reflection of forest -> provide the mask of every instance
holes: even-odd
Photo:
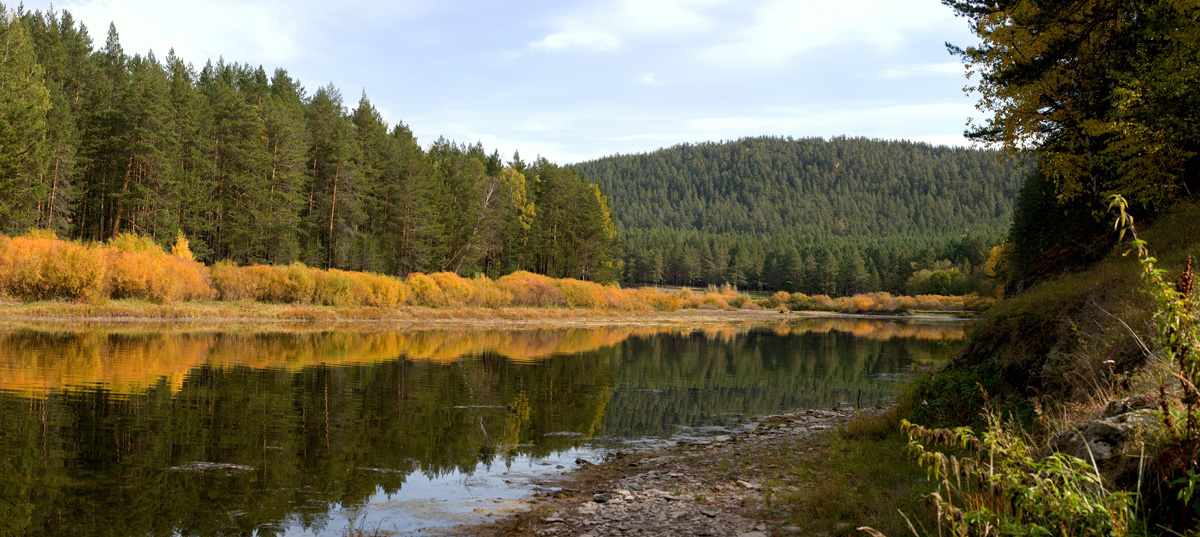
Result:
[[[23,329],[0,333],[0,535],[273,534],[283,523],[322,524],[331,506],[360,504],[378,490],[397,491],[412,471],[436,476],[506,461],[515,454],[543,455],[570,447],[595,434],[630,436],[656,433],[722,412],[767,413],[783,408],[824,407],[862,387],[864,405],[883,398],[888,384],[879,375],[943,358],[962,335],[962,324],[935,324],[928,327],[822,319],[767,327],[620,327],[523,330],[355,331],[310,330],[257,332]],[[231,465],[196,471],[196,461]]]
[[[675,426],[705,423],[723,413],[762,415],[797,409],[828,408],[857,403],[860,389],[862,406],[884,405],[895,393],[896,383],[916,367],[945,363],[959,340],[905,337],[865,338],[838,329],[794,332],[775,329],[775,334],[758,331],[731,338],[700,334],[633,340],[620,347],[616,357],[618,386],[609,405],[602,434],[627,437],[670,434]]]
[[[514,361],[537,360],[555,355],[581,353],[612,346],[633,337],[649,338],[655,335],[701,332],[728,342],[754,328],[754,324],[728,324],[691,328],[667,325],[611,326],[592,328],[552,328],[525,330],[417,330],[397,331],[296,329],[292,330],[226,332],[116,328],[103,326],[85,329],[30,328],[0,332],[0,390],[36,394],[71,386],[99,386],[114,393],[137,394],[164,381],[177,390],[189,372],[201,366],[218,368],[247,367],[258,369],[282,368],[293,372],[312,365],[368,364],[403,358],[449,362],[490,351]],[[940,341],[963,339],[965,324],[944,322],[924,323],[882,322],[868,319],[815,318],[769,325],[777,335],[840,332],[871,340],[912,339]]]
[[[454,364],[399,360],[371,365],[303,368],[299,370],[199,367],[173,387],[165,381],[139,395],[118,396],[99,388],[56,391],[38,399],[0,393],[0,535],[247,534],[258,527],[260,536],[287,519],[319,524],[331,506],[361,504],[381,487],[390,493],[399,489],[411,472],[439,475],[455,470],[467,472],[518,453],[543,455],[572,446],[580,439],[543,433],[572,430],[588,437],[596,432],[611,392],[611,350],[581,356],[567,356],[537,364],[519,364],[491,354]],[[245,466],[194,471],[195,461]]]

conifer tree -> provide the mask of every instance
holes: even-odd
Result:
[[[48,176],[50,151],[47,135],[46,117],[51,105],[49,94],[43,81],[44,71],[37,62],[32,41],[19,20],[0,3],[0,116],[0,231],[11,234],[24,231],[38,222],[38,204],[47,198],[51,181]]]

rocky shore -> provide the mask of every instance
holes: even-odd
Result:
[[[795,472],[782,471],[824,448],[819,435],[853,418],[855,410],[815,411],[761,418],[749,432],[690,442],[683,442],[657,452],[614,453],[594,464],[580,461],[581,467],[553,482],[542,483],[547,489],[529,500],[528,510],[484,525],[456,527],[451,533],[458,536],[516,536],[593,537],[642,535],[767,537],[773,535],[797,535],[800,529],[771,522],[768,510],[775,496],[803,486]],[[881,409],[858,412],[881,413]]]

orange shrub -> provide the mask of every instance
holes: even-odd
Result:
[[[397,307],[407,300],[409,293],[407,286],[399,279],[382,275],[370,273],[348,273],[351,278],[351,289],[352,293],[362,305],[377,307]]]
[[[966,311],[984,311],[991,308],[996,304],[997,300],[991,297],[983,297],[972,295],[963,297],[963,306]]]
[[[565,297],[567,306],[573,308],[596,309],[604,305],[603,286],[596,283],[567,278],[552,280]]]
[[[874,299],[866,295],[859,294],[851,297],[846,297],[838,300],[838,310],[843,312],[856,313],[864,313],[869,312],[875,309],[877,305]]]
[[[258,265],[248,268],[256,273],[259,277],[260,284],[266,287],[259,294],[259,299],[278,303],[301,304],[313,304],[317,290],[316,275],[321,270],[310,268],[299,262],[294,262],[286,267]]]
[[[475,292],[474,286],[471,282],[452,272],[441,272],[430,274],[429,278],[433,280],[442,293],[446,305],[460,307],[472,303]]]
[[[693,295],[684,301],[684,308],[703,309],[719,309],[724,310],[733,309],[727,299],[725,294],[710,291],[698,296]]]
[[[677,294],[673,293],[663,293],[655,291],[653,295],[647,301],[654,309],[665,311],[676,311],[683,307],[684,298],[692,296],[690,290],[685,290]]]
[[[247,267],[240,267],[229,261],[219,261],[210,268],[210,279],[219,299],[227,301],[246,300],[258,300],[261,295],[261,285],[260,278]]]
[[[475,288],[475,294],[473,298],[473,304],[479,306],[493,308],[500,308],[509,305],[513,300],[512,294],[508,291],[500,287],[496,282],[485,276],[481,275],[474,278],[472,282]]]
[[[554,279],[544,276],[523,271],[519,271],[502,277],[497,280],[498,285],[513,296],[513,304],[522,306],[539,307],[567,306],[567,297],[554,283]]]
[[[783,291],[779,291],[770,296],[768,304],[772,307],[779,307],[786,304],[790,301],[791,296],[789,292]]]
[[[405,282],[411,290],[410,302],[420,305],[434,307],[446,306],[447,302],[444,294],[434,279],[427,275],[418,272],[409,274]]]
[[[131,249],[116,247],[107,248],[105,254],[108,278],[107,285],[111,298],[133,298],[164,302],[175,302],[181,300],[212,299],[216,293],[209,283],[209,272],[201,263],[186,260],[166,253],[151,241],[147,241],[154,249],[143,248],[144,242],[139,239],[125,242],[139,247]]]
[[[24,300],[64,299],[92,301],[107,297],[104,287],[106,268],[103,254],[99,249],[87,247],[78,243],[58,240],[52,232],[33,232],[26,236],[13,238],[0,237],[0,291],[13,297]]]
[[[342,307],[361,305],[351,291],[351,281],[347,272],[335,269],[329,270],[320,270],[310,269],[309,274],[313,276],[314,286],[312,300],[314,304]]]

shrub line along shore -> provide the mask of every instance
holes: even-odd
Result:
[[[34,231],[22,237],[0,237],[0,296],[27,303],[23,305],[0,305],[7,314],[22,317],[120,318],[124,317],[178,319],[205,317],[304,320],[405,320],[449,317],[518,319],[589,315],[626,315],[639,317],[683,310],[726,310],[821,311],[853,314],[908,313],[922,311],[981,312],[995,303],[994,299],[971,296],[894,296],[887,293],[870,293],[838,298],[781,291],[756,299],[730,285],[699,290],[665,291],[649,287],[625,289],[583,280],[549,277],[520,270],[494,279],[482,275],[466,278],[451,272],[409,274],[404,278],[364,272],[316,269],[297,263],[285,266],[261,265],[239,266],[223,260],[209,267],[194,260],[185,237],[179,236],[169,252],[149,238],[124,233],[107,242],[86,244],[58,239],[51,231]]]

